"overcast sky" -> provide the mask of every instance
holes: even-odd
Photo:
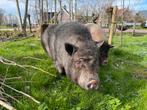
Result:
[[[16,5],[15,0],[0,0],[0,8],[2,8],[4,10],[6,15],[10,14],[13,15],[17,15]],[[131,9],[139,11],[137,10],[147,10],[147,0],[125,0],[125,7],[130,6]],[[122,6],[122,0],[115,0],[116,2],[115,1],[113,5],[116,5],[120,7]],[[24,3],[21,2],[20,5],[21,11],[23,14],[24,10]],[[18,0],[21,1],[23,0]]]

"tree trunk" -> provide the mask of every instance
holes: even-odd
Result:
[[[23,31],[25,35],[26,33],[27,22],[28,10],[28,0],[26,0],[25,7],[25,11],[23,23]]]
[[[28,14],[28,18],[29,24],[30,32],[32,32],[32,28],[31,23],[30,14]]]
[[[71,0],[69,0],[69,9],[70,21],[71,19]]]
[[[43,7],[44,9],[43,4],[44,0],[41,0],[41,17],[42,21],[41,19],[41,26],[44,22],[44,12]]]
[[[46,0],[46,9],[47,7],[46,12],[47,10],[46,15],[46,20],[47,24],[49,20],[48,9],[48,0]]]
[[[73,20],[73,0],[69,0],[69,10],[70,16],[70,20]]]
[[[51,24],[55,21],[52,19],[52,13],[53,5],[53,1],[51,1],[50,3],[51,5],[50,6],[51,12],[50,10],[51,13],[49,17],[49,20]]]
[[[20,1],[16,0],[16,4],[18,13],[19,21],[21,32],[22,30],[22,20],[20,10],[19,6],[19,2]]]
[[[120,38],[121,38],[120,41],[122,47],[123,39],[123,33],[124,21],[124,0],[123,1],[123,12],[121,20],[122,18],[121,22],[122,21],[121,29]]]
[[[75,10],[73,11],[75,11],[74,16],[74,21],[76,21],[77,9],[77,0],[74,1],[74,6]]]
[[[62,6],[62,2],[63,1],[59,0],[60,7],[60,11],[61,15],[60,14],[61,18],[60,16],[60,22],[62,22],[62,13],[63,15]]]
[[[39,21],[38,12],[39,14],[38,9],[38,2],[40,1],[36,0],[35,1],[35,11],[37,22],[38,25],[39,23]]]
[[[135,32],[136,24],[136,20],[134,20],[133,30],[132,35],[135,36]]]
[[[55,5],[54,3],[55,11],[55,24],[57,24],[57,0],[55,0]]]
[[[71,20],[73,20],[73,0],[71,0]]]
[[[39,0],[39,5],[40,17],[40,27],[42,25],[44,21],[43,8],[43,1],[45,0]]]

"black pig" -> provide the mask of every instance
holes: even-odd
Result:
[[[57,25],[52,25],[48,26],[45,30],[43,28],[42,32],[41,41],[44,49],[51,58],[52,56],[52,58],[59,73],[61,73],[65,72],[66,74],[70,79],[81,87],[88,90],[91,89],[97,89],[99,86],[99,82],[98,71],[99,67],[98,50],[96,43],[93,42],[91,35],[88,29],[83,25],[77,22],[67,22],[69,23],[65,23]]]

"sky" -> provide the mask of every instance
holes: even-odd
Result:
[[[17,15],[18,13],[17,12],[15,0],[0,0],[0,8],[4,10],[6,16],[7,15]],[[24,3],[20,3],[21,12],[22,11],[24,11]]]
[[[125,7],[129,7],[130,9],[139,11],[142,10],[147,10],[147,0],[123,0],[125,1],[125,5],[124,3]],[[115,0],[117,1],[113,3],[115,4],[112,4],[116,6],[117,4],[118,7],[122,7],[123,3],[122,4],[122,0]]]
[[[15,0],[0,0],[0,8],[1,8],[5,11],[5,15],[17,15],[17,12]],[[125,0],[125,7],[128,7],[129,5],[130,9],[131,9],[139,11],[142,10],[147,10],[147,0]],[[114,0],[116,1],[112,4],[115,6],[117,5],[118,7],[122,7],[122,0]],[[24,2],[21,1],[23,0],[18,0],[22,2],[20,2],[20,8],[23,15],[24,9]]]

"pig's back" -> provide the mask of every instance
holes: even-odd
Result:
[[[62,61],[66,59],[64,58],[68,58],[67,52],[65,50],[65,43],[69,43],[75,45],[79,46],[78,45],[79,43],[77,42],[82,42],[87,43],[85,42],[93,40],[91,38],[91,36],[89,30],[83,25],[79,23],[75,22],[70,22],[68,23],[64,23],[57,26],[55,30],[55,34],[56,38],[55,43],[55,47],[56,59],[61,61],[58,61],[63,63],[65,61]]]
[[[81,39],[82,40],[87,39],[91,39],[89,34],[89,30],[83,25],[77,22],[70,22],[62,24],[61,24],[56,28],[56,32],[55,32],[58,39],[59,36],[59,39],[62,39],[67,40],[72,38],[70,37],[74,36],[75,39]]]

